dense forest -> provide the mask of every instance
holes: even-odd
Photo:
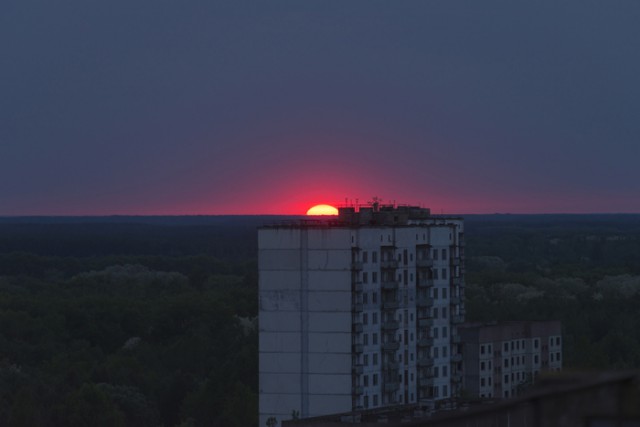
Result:
[[[255,426],[257,422],[257,226],[266,223],[280,221],[281,217],[113,217],[105,218],[0,218],[0,426]],[[585,369],[640,368],[640,215],[540,215],[528,216],[490,215],[466,217],[467,320],[520,319],[558,319],[563,321],[565,367]]]

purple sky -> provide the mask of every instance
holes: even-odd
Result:
[[[640,212],[640,2],[636,1],[405,1],[225,1],[125,0],[97,1],[4,0],[0,12],[0,215],[304,213],[314,203],[342,204],[346,197],[364,202],[373,196],[431,207],[436,212],[466,213],[517,212]]]

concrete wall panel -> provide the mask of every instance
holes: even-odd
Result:
[[[309,359],[309,369],[310,373],[318,374],[329,373],[329,372],[350,375],[351,373],[351,367],[352,361],[351,354],[345,353],[337,354],[324,352],[322,353],[311,353],[308,355]]]
[[[351,271],[332,271],[310,270],[308,273],[308,282],[309,290],[341,291],[351,291]]]
[[[279,311],[300,311],[300,292],[297,290],[273,290],[271,291],[261,291],[259,295],[259,309],[264,312]]]
[[[261,372],[259,375],[259,385],[261,390],[271,393],[280,393],[287,394],[300,393],[301,389],[301,377],[299,373],[295,374],[291,373],[265,373]]]
[[[299,352],[301,347],[301,340],[300,333],[294,332],[260,332],[259,337],[259,352]]]
[[[259,371],[266,373],[293,373],[301,371],[301,360],[300,353],[260,353],[259,364]]]
[[[338,270],[345,271],[351,269],[351,250],[309,250],[308,263],[308,269],[319,269],[324,271],[331,270]]]
[[[309,292],[308,297],[308,311],[334,311],[351,312],[351,302],[352,296],[351,292]]]
[[[260,314],[259,323],[259,330],[262,334],[263,331],[284,332],[292,332],[301,331],[301,320],[299,312],[274,311],[270,312],[264,312]]]
[[[347,229],[333,229],[323,228],[321,229],[310,229],[308,236],[308,247],[312,249],[342,249],[350,247],[351,243],[351,232]]]
[[[259,286],[260,292],[274,290],[299,290],[301,277],[299,271],[283,271],[261,270],[259,272]]]
[[[352,389],[351,374],[309,374],[309,393],[314,394],[350,394]]]
[[[351,333],[309,333],[309,352],[316,353],[346,353],[351,354]]]
[[[301,258],[299,250],[291,249],[284,249],[280,250],[271,249],[267,250],[259,250],[259,270],[299,270]]]
[[[351,321],[352,315],[350,312],[346,313],[342,312],[309,312],[309,331],[314,332],[314,331],[323,332],[351,332]]]

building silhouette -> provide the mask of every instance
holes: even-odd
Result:
[[[315,220],[305,220],[263,227],[259,231],[259,391],[260,425],[278,425],[282,420],[412,404],[428,405],[458,395],[462,380],[462,356],[459,351],[460,339],[456,326],[464,321],[464,234],[462,218],[431,215],[428,209],[406,206],[381,205],[375,202],[370,205],[339,208],[339,216]]]

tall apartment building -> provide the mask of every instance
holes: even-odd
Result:
[[[557,321],[514,321],[488,324],[464,324],[459,327],[459,333],[464,346],[463,353],[464,389],[473,396],[483,398],[487,397],[506,398],[517,396],[520,390],[534,382],[540,371],[553,371],[562,369],[562,352],[561,323]]]
[[[464,321],[464,236],[462,219],[431,215],[428,209],[403,206],[397,207],[375,204],[371,206],[341,208],[338,216],[331,219],[299,222],[263,227],[259,231],[259,386],[260,426],[272,417],[279,421],[291,418],[293,413],[305,417],[406,404],[426,403],[451,397],[460,391],[462,357],[457,350],[460,341],[455,327]]]

